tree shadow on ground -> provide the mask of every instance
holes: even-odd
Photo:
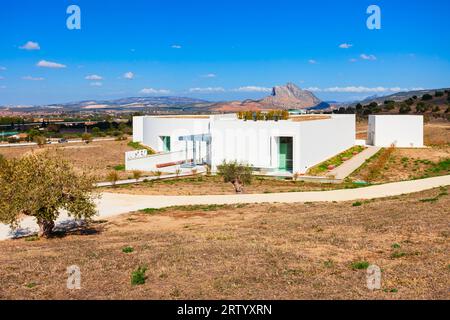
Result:
[[[100,234],[103,230],[103,226],[108,221],[104,220],[90,221],[69,219],[63,221],[57,222],[55,226],[52,235],[48,238],[63,238],[70,235],[91,235]],[[38,235],[36,231],[29,228],[19,228],[11,232],[11,234],[13,239],[18,239],[25,238]]]

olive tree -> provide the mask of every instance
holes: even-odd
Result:
[[[11,227],[18,227],[21,218],[25,216],[31,216],[35,218],[39,227],[39,236],[50,237],[61,209],[65,210],[69,216],[79,219],[89,219],[96,214],[96,208],[93,200],[97,196],[93,192],[93,179],[86,175],[77,174],[69,162],[61,158],[58,153],[48,151],[40,153],[27,155],[19,159],[4,160],[0,161],[0,222],[11,225]]]
[[[251,184],[253,176],[253,171],[251,166],[243,164],[236,162],[238,161],[230,162],[223,161],[223,163],[218,166],[218,174],[224,178],[224,182],[228,182],[232,183],[235,189],[236,193],[243,193],[243,188],[245,184]]]
[[[93,138],[91,134],[87,133],[83,133],[81,137],[82,141],[86,143],[87,144],[88,144],[93,141]]]

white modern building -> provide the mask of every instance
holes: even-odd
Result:
[[[420,148],[424,146],[423,138],[424,136],[423,131],[424,123],[423,116],[419,115],[370,115],[368,125],[368,135],[367,144],[382,147],[387,147],[394,146],[400,148]]]
[[[126,159],[126,170],[139,170],[148,171],[159,170],[163,171],[178,165],[185,166],[193,166],[199,164],[209,164],[214,172],[223,161],[236,161],[251,165],[257,170],[271,174],[290,174],[294,172],[304,173],[310,168],[337,154],[350,148],[355,145],[355,115],[306,115],[292,116],[287,120],[240,120],[234,113],[225,115],[197,116],[149,116],[133,117],[133,141],[138,142],[152,149],[158,153],[154,155],[147,155],[146,151],[127,152]]]

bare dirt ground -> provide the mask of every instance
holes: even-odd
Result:
[[[223,178],[216,176],[199,176],[191,178],[182,178],[167,180],[152,181],[130,185],[122,185],[113,187],[103,188],[99,191],[140,195],[206,195],[211,194],[215,195],[226,194],[235,194],[234,188],[232,184],[223,182]],[[331,190],[338,188],[344,188],[346,185],[315,183],[311,183],[305,182],[271,178],[256,177],[252,183],[244,187],[245,194],[256,194],[282,192],[318,191]]]
[[[360,203],[273,204],[168,208],[164,210],[133,213],[93,224],[90,228],[72,232],[49,240],[18,239],[0,242],[0,299],[450,299],[449,213],[450,199],[447,189],[440,188],[421,193]],[[382,269],[382,285],[380,290],[371,291],[366,288],[366,264],[375,264]],[[81,270],[81,290],[67,290],[66,267],[77,264]],[[145,284],[133,286],[130,281],[131,273],[140,266],[147,266]],[[133,247],[133,253],[123,253],[123,247]]]
[[[425,145],[429,146],[436,145],[450,145],[450,122],[436,122],[434,123],[430,123],[425,125],[424,130],[424,141]]]
[[[43,152],[47,150],[53,151],[57,150],[61,153],[63,157],[71,162],[75,168],[81,172],[89,172],[97,176],[99,180],[104,180],[107,175],[115,166],[124,164],[125,151],[132,151],[133,149],[127,145],[128,141],[95,141],[89,144],[81,143],[72,144],[50,145],[40,148],[36,146],[28,147],[1,148],[0,153],[7,158],[19,157],[30,152]],[[127,179],[131,174],[123,171],[117,171],[121,179]]]

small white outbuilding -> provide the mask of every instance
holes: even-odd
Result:
[[[423,116],[415,115],[370,115],[368,122],[368,135],[367,144],[380,147],[387,147],[394,146],[400,148],[421,148],[425,145],[423,141],[424,123]]]

